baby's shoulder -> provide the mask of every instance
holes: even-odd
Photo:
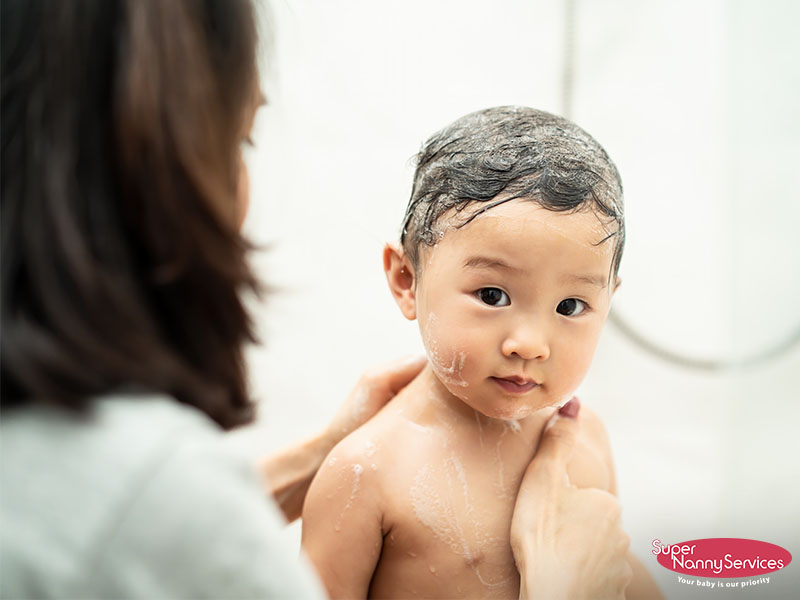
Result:
[[[380,413],[341,441],[328,456],[324,468],[337,471],[340,475],[346,470],[354,470],[362,473],[362,483],[383,498],[392,497],[401,489],[410,487],[422,468],[431,462],[435,464],[444,460],[446,454],[456,452],[458,447],[448,429],[431,424],[424,424],[416,419],[410,418],[397,410],[388,410]]]
[[[358,429],[346,437],[333,448],[320,466],[309,488],[303,507],[304,532],[329,521],[330,515],[339,515],[334,524],[337,532],[344,526],[345,518],[349,519],[356,515],[364,522],[380,523],[382,510],[379,475],[375,463],[371,462],[374,449],[367,442]]]
[[[580,418],[581,424],[579,440],[586,444],[596,447],[599,449],[605,449],[610,447],[609,437],[605,426],[600,416],[593,409],[586,405],[582,405],[580,411]]]
[[[343,469],[362,474],[370,460],[374,459],[377,451],[377,446],[373,440],[374,435],[370,435],[370,428],[364,426],[351,433],[338,443],[329,453],[320,469],[321,473],[326,474],[330,471],[338,472]]]
[[[383,466],[386,461],[391,458],[391,449],[401,448],[403,444],[398,431],[385,419],[374,418],[348,435],[333,448],[321,466],[317,478],[331,478],[335,483],[343,474],[352,472],[358,475],[363,484],[372,487],[379,483],[384,471]]]

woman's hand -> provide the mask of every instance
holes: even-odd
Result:
[[[307,491],[319,467],[332,448],[348,434],[369,419],[404,387],[416,377],[426,363],[423,357],[401,360],[368,370],[360,379],[324,432],[267,456],[260,461],[259,467],[266,480],[268,488],[289,522],[300,516]]]
[[[543,433],[537,451],[524,476],[517,499],[511,527],[511,545],[521,577],[520,598],[575,599],[624,599],[626,588],[633,576],[626,558],[630,540],[620,526],[620,509],[617,499],[607,492],[597,489],[579,489],[570,485],[566,469],[575,444],[579,426],[577,397],[573,399],[551,418]]]
[[[369,369],[363,374],[334,417],[327,430],[327,434],[331,448],[342,439],[372,417],[402,389],[412,381],[421,371],[427,361],[423,355],[396,361]]]

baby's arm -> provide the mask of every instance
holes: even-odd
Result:
[[[609,477],[609,484],[608,491],[613,495],[617,496],[615,469],[609,439],[604,426],[596,414],[584,405],[581,409],[580,417],[583,432],[586,437],[599,453],[602,461],[607,465]],[[627,557],[633,572],[633,578],[626,591],[626,600],[663,600],[663,597],[655,581],[645,567],[633,553],[629,551]]]
[[[371,580],[381,552],[382,544],[382,516],[377,474],[364,459],[356,435],[346,439],[333,450],[313,481],[307,495],[302,514],[302,546],[314,565],[331,598],[366,598]]]

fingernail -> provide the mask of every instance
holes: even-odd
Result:
[[[573,396],[568,402],[559,409],[559,414],[566,417],[572,418],[576,418],[579,412],[580,408],[580,403],[577,397]]]

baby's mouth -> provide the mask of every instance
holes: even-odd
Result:
[[[524,394],[532,390],[540,384],[535,381],[518,377],[505,378],[495,377],[490,377],[497,385],[507,393],[516,394]]]

